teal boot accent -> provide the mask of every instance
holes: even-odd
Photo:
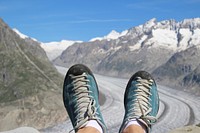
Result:
[[[122,132],[129,121],[136,120],[140,123],[141,123],[147,127],[147,132],[149,133],[150,131],[151,125],[155,123],[157,119],[156,118],[159,108],[159,98],[156,84],[154,80],[150,74],[144,71],[139,71],[132,76],[127,85],[126,90],[124,96],[124,101],[125,113],[123,122],[119,132],[122,133]]]
[[[77,64],[77,65],[72,66],[68,71],[65,78],[63,88],[63,98],[64,104],[69,116],[75,131],[76,132],[81,128],[85,127],[87,124],[89,120],[96,120],[102,128],[102,129],[104,133],[106,132],[106,128],[102,115],[100,111],[99,98],[99,93],[97,84],[95,79],[92,73],[89,68],[81,64]]]

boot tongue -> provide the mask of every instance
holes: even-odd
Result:
[[[81,68],[76,68],[78,69],[73,69],[72,73],[73,73],[74,76],[82,75],[84,72],[85,71]]]
[[[133,78],[140,77],[143,79],[147,79],[148,80],[153,79],[153,78],[148,72],[144,71],[139,71],[133,75]]]
[[[82,75],[84,73],[86,73],[92,75],[92,73],[89,68],[81,64],[77,64],[73,66],[69,69],[68,74],[71,74],[75,76]]]
[[[74,69],[70,69],[69,73],[74,75],[75,76],[82,75],[85,71],[82,67],[78,66],[74,66]]]

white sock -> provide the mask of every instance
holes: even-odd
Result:
[[[102,128],[96,120],[89,120],[86,126],[86,127],[90,127],[88,126],[93,127],[100,131],[100,133],[104,133],[103,132]]]
[[[125,130],[128,126],[132,125],[136,125],[141,126],[144,130],[144,133],[147,133],[145,129],[144,128],[144,126],[143,126],[139,123],[138,122],[136,119],[134,120],[129,121],[125,128],[124,128]]]

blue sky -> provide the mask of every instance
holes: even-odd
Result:
[[[95,37],[101,37],[108,34],[111,30],[115,30],[119,32],[144,23],[152,18],[156,18],[158,22],[159,21],[170,19],[174,19],[177,21],[181,21],[186,18],[191,18],[200,17],[200,0],[0,0],[0,17],[12,28],[17,28],[21,32],[40,41],[45,42],[65,40],[78,40],[87,41]]]

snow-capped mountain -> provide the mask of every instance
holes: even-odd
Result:
[[[45,51],[49,59],[50,60],[52,61],[53,60],[60,55],[61,55],[62,52],[67,48],[75,43],[80,43],[83,41],[76,41],[66,40],[62,40],[59,42],[49,42],[45,43],[37,41],[37,40],[26,35],[20,32],[18,29],[14,28],[13,31],[17,33],[22,39],[31,39],[39,43],[40,43],[40,45]]]
[[[109,34],[103,37],[97,37],[90,40],[90,42],[95,41],[99,40],[98,41],[104,40],[108,40],[109,42],[109,40],[118,39],[118,38],[123,36],[127,34],[128,31],[127,30],[123,31],[120,33],[114,30],[112,30]]]
[[[29,38],[27,35],[25,35],[18,30],[19,29],[14,28],[13,31],[15,31],[22,39]]]
[[[135,27],[129,30],[128,35],[132,36],[132,38],[134,38],[138,36],[141,36],[138,44],[133,47],[129,47],[134,49],[134,47],[142,46],[142,44],[143,44],[149,47],[164,47],[168,49],[177,50],[183,50],[190,47],[200,43],[200,36],[199,38],[200,30],[200,18],[196,18],[194,19],[187,19],[181,22],[177,22],[174,20],[167,20],[159,22],[156,21],[156,19],[152,19],[144,24],[137,27]]]
[[[61,55],[62,52],[70,46],[74,44],[75,43],[80,43],[83,41],[73,41],[67,40],[63,40],[59,42],[51,42],[45,43],[41,43],[41,47],[46,51],[48,57],[51,61],[53,60],[60,55]]]
[[[192,19],[186,19],[180,22],[176,22],[175,20],[167,20],[159,22],[155,19],[150,20],[144,24],[131,28],[124,32],[120,33],[113,31],[105,37],[98,39],[93,39],[88,42],[84,42],[77,45],[74,45],[63,51],[62,55],[54,61],[54,63],[68,67],[76,63],[80,63],[87,64],[93,71],[97,73],[115,76],[121,76],[130,77],[132,73],[141,70],[145,70],[151,73],[155,71],[158,68],[164,66],[169,59],[173,60],[173,56],[177,53],[183,51],[187,51],[187,49],[194,47],[198,50],[200,50],[200,18],[196,18]],[[188,64],[180,63],[181,67],[175,65],[171,68],[177,67],[184,68],[184,66]],[[195,64],[200,64],[200,60],[195,60],[198,58],[194,58]],[[193,66],[190,71],[192,71],[198,66]],[[190,58],[187,57],[180,61],[183,61]],[[192,54],[187,54],[188,57]],[[172,70],[168,70],[168,72]]]
[[[115,76],[121,76],[128,77],[134,72],[140,70],[145,70],[153,74],[158,80],[162,80],[166,83],[170,83],[172,78],[176,77],[175,83],[171,85],[192,84],[196,78],[191,76],[195,76],[200,74],[199,70],[200,62],[198,59],[200,58],[199,49],[200,51],[200,18],[186,19],[180,22],[176,22],[175,20],[165,20],[159,22],[154,18],[144,24],[131,28],[120,33],[113,30],[107,35],[103,37],[92,38],[89,42],[80,42],[76,45],[71,45],[75,43],[72,41],[66,41],[64,40],[60,42],[42,43],[41,46],[46,50],[47,54],[51,60],[55,59],[54,63],[58,65],[69,67],[76,63],[80,63],[87,64],[93,71],[97,73]],[[194,82],[200,85],[200,83],[198,80]],[[27,39],[27,36],[19,35]],[[61,55],[56,59],[54,58],[59,55]]]
[[[82,57],[88,58],[87,61],[87,64],[90,59],[93,62],[89,62],[96,70],[98,67],[98,72],[100,72],[99,68],[100,69],[105,69],[105,67],[99,67],[110,64],[114,61],[116,65],[107,68],[111,73],[110,69],[118,64],[118,66],[124,64],[126,61],[131,67],[131,64],[138,66],[137,69],[145,69],[149,71],[152,71],[162,64],[166,62],[174,53],[184,50],[190,47],[195,46],[200,44],[200,18],[193,19],[187,19],[181,22],[177,22],[174,20],[168,20],[157,22],[156,19],[152,19],[145,23],[145,24],[134,27],[121,33],[114,31],[102,38],[97,41],[93,39],[88,42],[81,43],[66,50],[62,56],[62,60],[68,64],[66,65],[70,65],[76,62],[84,62]],[[141,65],[141,61],[143,65],[143,68]],[[122,67],[121,69],[115,71],[121,71]],[[128,57],[123,55],[129,55]],[[122,58],[122,61],[118,60]],[[107,70],[103,70],[104,73]]]
[[[35,41],[38,41],[34,38],[32,38],[20,32],[18,29],[14,28],[13,31],[17,33],[22,39],[28,39],[29,38]]]

